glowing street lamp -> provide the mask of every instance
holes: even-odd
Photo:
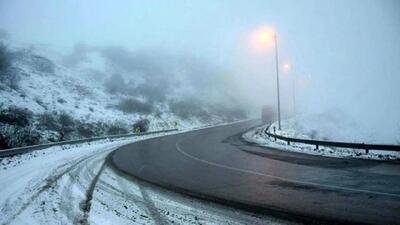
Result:
[[[277,89],[277,95],[278,117],[278,129],[281,130],[281,118],[280,105],[279,74],[279,68],[278,51],[277,36],[276,32],[272,29],[267,27],[260,27],[260,28],[256,30],[253,34],[251,38],[251,44],[254,49],[260,51],[265,51],[271,48],[273,44],[275,48],[276,75]]]
[[[274,45],[274,36],[275,34],[274,30],[268,27],[264,26],[257,28],[252,34],[251,33],[250,42],[251,48],[257,52],[261,52],[263,53],[267,51],[273,47]]]
[[[290,72],[292,67],[292,65],[288,63],[285,63],[283,66],[283,67],[286,72]]]

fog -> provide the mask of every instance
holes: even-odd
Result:
[[[293,96],[294,93],[296,114],[307,115],[329,113],[352,119],[369,131],[379,130],[380,141],[390,141],[400,133],[400,46],[400,2],[396,0],[346,0],[330,1],[326,0],[280,1],[257,0],[251,1],[227,0],[177,1],[101,1],[97,0],[83,1],[28,1],[17,0],[13,1],[0,1],[0,36],[9,46],[41,46],[59,52],[62,56],[62,63],[67,67],[78,67],[92,59],[93,53],[103,63],[92,67],[105,75],[104,79],[116,80],[121,79],[126,87],[108,85],[111,92],[129,92],[140,95],[151,102],[170,101],[170,96],[184,96],[190,101],[200,95],[217,105],[228,100],[240,104],[254,115],[258,115],[262,105],[276,106],[275,58],[273,46],[265,51],[256,51],[251,44],[251,35],[261,27],[271,27],[278,35],[282,104],[284,117],[292,116],[294,111]],[[187,86],[186,93],[176,93],[175,89],[179,85]],[[284,64],[291,64],[289,71],[284,69]]]

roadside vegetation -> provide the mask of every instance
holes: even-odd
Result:
[[[4,149],[55,142],[109,135],[123,134],[131,132],[145,132],[149,130],[150,120],[146,119],[141,119],[130,125],[122,122],[102,123],[104,122],[89,123],[75,119],[66,112],[48,112],[37,115],[33,114],[30,110],[16,107],[0,108],[0,149]]]

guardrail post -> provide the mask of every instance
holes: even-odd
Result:
[[[290,145],[290,141],[287,141],[288,145]]]
[[[316,147],[317,151],[319,149],[319,145],[317,143]]]
[[[369,152],[369,149],[366,148],[365,151],[366,149],[366,154],[370,153]]]

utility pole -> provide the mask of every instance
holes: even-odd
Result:
[[[296,78],[294,74],[292,72],[292,84],[293,100],[293,111],[295,117],[296,115]]]
[[[281,130],[281,119],[280,104],[280,100],[279,77],[279,68],[278,53],[277,36],[276,32],[274,35],[275,47],[275,55],[276,61],[275,59],[276,65],[276,72],[277,90],[277,96],[278,114],[278,129]]]

